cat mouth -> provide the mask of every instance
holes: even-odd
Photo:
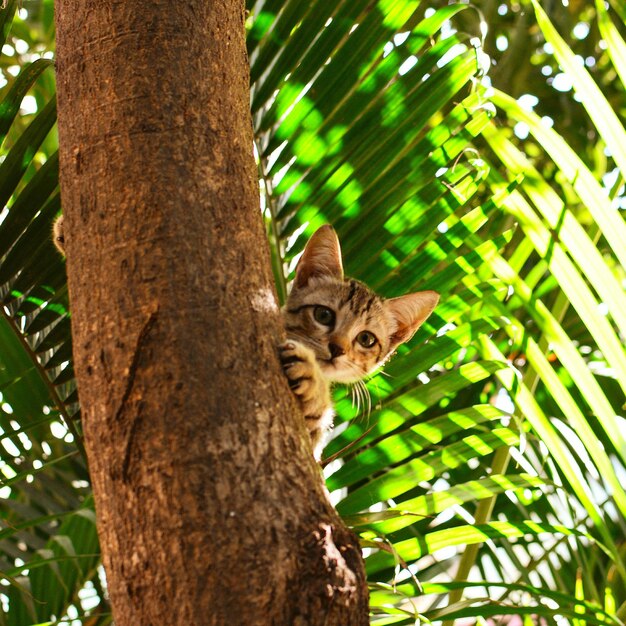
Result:
[[[331,358],[327,359],[320,359],[322,374],[330,381],[346,383],[354,382],[362,378],[364,376],[354,369],[354,368],[340,362],[335,358]]]
[[[318,357],[318,361],[322,370],[324,371],[327,370],[331,371],[337,369],[337,363],[332,358],[330,359],[319,359]]]
[[[333,370],[344,369],[339,361],[339,359],[335,357],[327,358],[320,359],[323,369],[331,369]]]

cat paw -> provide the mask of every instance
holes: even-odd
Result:
[[[327,388],[316,361],[314,353],[308,348],[297,341],[289,340],[279,346],[280,358],[291,389],[299,401],[302,410],[305,416],[317,415],[323,411],[329,402]]]
[[[316,368],[315,357],[312,351],[300,343],[293,341],[287,341],[279,347],[281,361],[290,386],[295,395],[306,398],[314,391],[313,380],[316,373]]]

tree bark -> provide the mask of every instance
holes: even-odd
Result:
[[[283,336],[259,205],[249,106],[249,74],[245,50],[243,6],[241,0],[126,0],[57,0],[57,56],[61,182],[75,360],[85,440],[96,503],[101,545],[116,626],[199,624],[232,625],[366,625],[368,596],[357,538],[345,528],[326,499],[304,426],[280,368],[276,347]]]

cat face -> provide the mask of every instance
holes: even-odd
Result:
[[[309,347],[314,353],[324,376],[330,381],[351,382],[361,379],[381,365],[400,344],[409,340],[436,306],[439,296],[433,291],[420,292],[388,300],[381,298],[361,282],[351,279],[344,279],[339,242],[331,226],[322,226],[310,239],[297,266],[295,279],[284,310],[285,324],[288,335]]]

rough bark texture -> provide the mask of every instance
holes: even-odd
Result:
[[[244,43],[243,4],[238,0],[126,0],[57,0],[59,132],[68,275],[73,317],[74,351],[85,434],[109,589],[117,626],[203,624],[356,626],[367,623],[367,595],[358,545],[326,501],[302,422],[279,366],[276,348],[282,333],[259,206],[249,109],[248,67]]]

